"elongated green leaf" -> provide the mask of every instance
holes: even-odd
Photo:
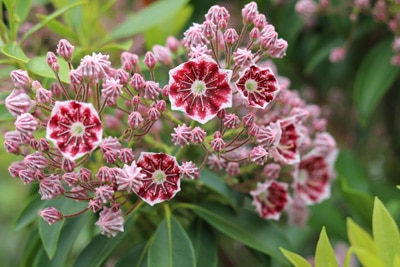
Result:
[[[305,259],[301,256],[297,254],[287,250],[281,247],[280,249],[281,251],[288,260],[292,263],[294,267],[312,267],[310,263]]]
[[[15,231],[16,231],[20,230],[28,225],[38,218],[38,214],[39,210],[43,208],[46,204],[46,202],[41,200],[39,195],[37,194],[36,194],[30,198],[26,203],[28,203],[26,205],[18,216],[15,223],[14,230]]]
[[[319,238],[316,249],[315,260],[315,266],[334,267],[338,267],[338,265],[334,251],[331,245],[328,237],[326,233],[325,227],[323,227],[321,232]]]
[[[60,221],[50,225],[42,219],[40,219],[39,224],[39,231],[43,246],[49,258],[52,259],[56,251],[61,231],[64,225],[65,220]],[[71,199],[57,199],[59,200],[49,201],[47,203],[48,206],[53,206],[62,212],[69,212],[69,211],[74,203]]]
[[[15,60],[27,63],[29,59],[22,50],[17,43],[8,43],[1,47],[1,52],[5,55]]]
[[[42,249],[40,237],[38,231],[32,231],[31,230],[30,235],[27,239],[26,245],[23,248],[23,253],[19,263],[23,267],[32,265],[32,263],[40,250]]]
[[[173,217],[169,217],[170,221],[167,216],[159,225],[155,233],[154,239],[149,249],[147,260],[148,267],[180,267],[178,266],[186,267],[195,266],[195,258],[193,246],[189,238],[180,223]]]
[[[116,267],[146,267],[147,263],[144,257],[147,252],[145,243],[141,243],[133,248],[133,249],[129,251],[123,256],[119,259],[115,266]]]
[[[136,34],[141,33],[153,27],[177,16],[177,12],[189,2],[188,0],[161,0],[163,1],[158,1],[150,5],[136,14],[132,16],[127,18],[124,23],[121,24],[111,31],[109,35],[105,36],[103,42],[107,42],[109,40],[115,40],[119,38],[127,37],[132,36]]]
[[[14,119],[15,119],[8,111],[6,108],[5,104],[0,104],[0,122],[3,121],[10,121]]]
[[[399,252],[400,246],[400,237],[399,230],[394,220],[390,214],[381,201],[377,198],[375,198],[374,208],[373,213],[373,235],[376,246],[379,254],[384,262],[385,266],[393,266],[395,255]]]
[[[384,95],[391,86],[398,76],[400,68],[393,66],[390,62],[393,53],[389,41],[382,41],[373,48],[371,50],[362,62],[355,79],[354,94],[355,102],[359,116],[360,122],[362,125],[366,125],[368,119]]]
[[[100,266],[107,259],[117,246],[121,243],[124,238],[128,235],[129,231],[125,231],[120,233],[119,233],[114,237],[109,237],[100,234],[95,237],[85,248],[80,254],[77,258],[74,264],[75,267],[93,267]],[[124,228],[127,229],[132,225],[134,221],[134,217],[132,216],[124,223]]]
[[[213,231],[209,225],[199,218],[194,220],[188,229],[188,233],[194,247],[195,254],[196,258],[196,266],[205,266],[210,267],[217,266],[218,262],[217,244],[214,235]]]
[[[133,41],[134,40],[127,40],[129,41],[114,43],[110,43],[106,45],[101,48],[102,51],[113,51],[118,50],[116,51],[124,50],[128,50],[132,47]]]
[[[353,249],[359,260],[364,266],[368,266],[375,267],[383,266],[379,258],[377,249],[375,244],[372,238],[368,233],[355,223],[352,219],[348,218],[347,221],[347,230],[348,238]],[[365,255],[369,255],[366,259]]]
[[[291,248],[291,246],[286,238],[274,224],[261,218],[253,212],[250,211],[243,208],[238,208],[236,213],[226,206],[219,204],[205,204],[200,206],[188,204],[186,206],[190,208],[202,218],[214,227],[223,233],[254,249],[267,254],[282,262],[287,264],[287,261],[279,251],[280,246],[288,248]]]
[[[350,247],[346,253],[346,257],[345,258],[342,266],[345,267],[351,267],[352,263],[352,258],[354,251],[353,247]]]
[[[34,26],[23,35],[21,39],[21,43],[23,43],[27,38],[40,29],[47,25],[47,23],[48,23],[55,19],[69,10],[77,6],[82,5],[86,3],[86,1],[78,1],[66,6],[63,8],[57,10],[51,14],[44,20]]]
[[[234,208],[238,207],[237,206],[237,201],[235,197],[234,191],[227,186],[226,183],[224,183],[222,179],[213,172],[205,168],[201,171],[200,177],[198,181],[217,193],[225,199],[227,203],[228,203]]]
[[[51,78],[55,79],[56,77],[54,73],[48,65],[47,65],[45,56],[41,56],[39,57],[35,57],[30,60],[27,65],[28,70],[33,73],[39,76],[44,77]],[[59,74],[61,81],[65,83],[69,83],[70,82],[69,77],[69,71],[68,64],[63,59],[59,58],[58,61],[60,68]]]
[[[31,0],[19,0],[15,2],[17,2],[16,11],[17,14],[19,19],[19,23],[22,24],[22,22],[24,22],[29,13],[31,6]]]
[[[62,37],[66,39],[72,43],[73,41],[78,42],[78,38],[76,33],[71,29],[65,25],[58,21],[54,20],[47,22],[46,26],[53,32],[56,33]],[[41,21],[45,21],[47,18],[47,16],[42,15],[38,15],[38,17]]]

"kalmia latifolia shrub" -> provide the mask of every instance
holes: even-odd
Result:
[[[295,90],[290,89],[290,80],[280,76],[271,60],[284,57],[288,43],[279,37],[273,25],[267,22],[265,15],[259,13],[255,1],[242,8],[242,29],[229,28],[230,14],[226,8],[215,5],[210,8],[203,22],[194,24],[184,32],[183,40],[168,37],[165,46],[157,45],[143,56],[127,52],[121,52],[121,62],[111,62],[108,55],[95,52],[80,59],[80,64],[75,67],[72,60],[74,48],[67,40],[60,40],[56,52],[47,52],[47,65],[54,71],[55,82],[46,88],[22,69],[11,72],[14,88],[5,101],[7,110],[15,117],[15,129],[4,134],[6,151],[21,157],[9,166],[9,173],[26,184],[38,184],[41,200],[67,198],[86,203],[86,209],[74,214],[67,214],[50,205],[38,213],[49,224],[88,212],[98,214],[97,225],[105,236],[114,236],[124,230],[124,220],[129,213],[146,205],[152,206],[164,202],[194,201],[204,194],[202,187],[195,187],[199,196],[187,196],[185,185],[201,183],[204,168],[216,173],[240,198],[249,199],[246,204],[263,218],[277,220],[286,212],[285,220],[294,224],[303,224],[307,218],[307,206],[323,201],[329,197],[337,148],[334,138],[326,131],[327,123],[317,105],[307,104]],[[68,61],[70,83],[62,82],[59,76],[60,69],[59,60]],[[169,68],[169,82],[157,81],[160,68]]]

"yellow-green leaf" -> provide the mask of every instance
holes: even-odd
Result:
[[[329,241],[329,239],[326,233],[325,227],[323,227],[321,232],[319,238],[316,249],[315,262],[315,266],[320,267],[338,267],[335,254],[333,249]]]
[[[297,254],[287,250],[281,247],[280,249],[281,251],[284,255],[294,266],[295,267],[312,267],[312,265],[305,259],[301,256]]]
[[[12,58],[12,59],[26,63],[30,60],[29,59],[22,50],[17,43],[8,43],[1,47],[1,52],[8,57]]]

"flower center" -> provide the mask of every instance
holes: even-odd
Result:
[[[258,87],[258,83],[254,79],[250,79],[245,82],[245,87],[248,92],[254,92]]]
[[[195,80],[191,87],[191,90],[195,96],[204,95],[207,88],[205,82],[201,80]]]
[[[159,184],[164,182],[167,176],[164,171],[160,170],[156,170],[153,174],[153,178],[156,183]]]
[[[86,128],[84,124],[83,123],[78,121],[79,122],[74,122],[71,126],[70,131],[72,136],[78,137],[82,136],[85,132],[85,128]]]
[[[308,178],[308,172],[305,170],[300,170],[298,174],[298,181],[301,183],[305,183]]]

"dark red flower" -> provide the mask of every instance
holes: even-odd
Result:
[[[74,161],[75,159],[93,151],[102,141],[102,135],[103,131],[101,121],[97,112],[90,103],[84,103],[71,100],[72,101],[57,101],[54,106],[47,126],[47,133],[46,138],[52,141],[55,146],[60,150],[64,157]]]
[[[141,168],[141,171],[146,177],[140,177],[142,184],[138,189],[134,189],[137,195],[150,205],[153,205],[173,198],[180,189],[181,169],[177,162],[175,157],[169,155],[164,153],[158,153],[142,152],[137,162],[137,166]]]
[[[276,78],[274,74],[270,68],[260,68],[254,65],[253,65],[243,71],[239,79],[236,83],[237,88],[239,92],[247,101],[247,105],[251,107],[264,109],[277,95],[280,89]]]
[[[169,83],[169,98],[172,110],[179,110],[184,112],[191,118],[203,124],[215,117],[219,111],[232,106],[232,90],[229,84],[230,79],[232,74],[232,70],[224,70],[219,68],[217,63],[207,56],[203,56],[191,60],[180,65],[169,71],[170,78]]]

